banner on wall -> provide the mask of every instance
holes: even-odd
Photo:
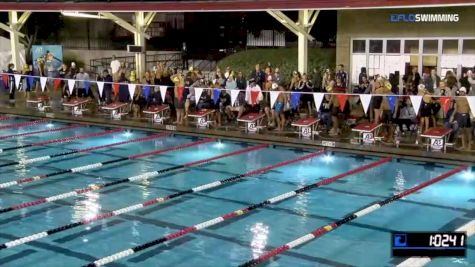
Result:
[[[63,62],[63,45],[33,45],[32,48],[33,72],[34,75],[39,76],[42,74],[42,76],[54,77],[58,77],[59,73],[58,69]]]

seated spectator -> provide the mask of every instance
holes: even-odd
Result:
[[[321,123],[327,128],[324,130],[328,131],[333,128],[332,127],[332,95],[326,94],[325,94],[320,107],[319,118],[321,121]]]
[[[233,116],[231,111],[230,108],[231,103],[231,99],[230,95],[227,90],[223,90],[223,88],[221,88],[218,101],[217,100],[216,111],[216,121],[218,126],[221,126],[223,118],[225,118],[229,121]]]
[[[396,110],[395,112],[400,114],[397,117],[396,121],[398,129],[403,133],[403,135],[408,131],[412,130],[411,127],[415,124],[417,123],[417,116],[412,105],[412,103],[408,97],[405,101],[402,101],[400,105],[396,106]]]
[[[255,79],[251,79],[247,88],[246,89],[246,95],[245,97],[247,105],[247,110],[250,112],[260,113],[263,109],[263,106],[261,109],[261,105],[263,98],[261,87],[257,84]]]

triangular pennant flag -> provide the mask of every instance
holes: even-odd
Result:
[[[89,80],[85,80],[84,83],[86,95],[89,95],[90,83],[90,81]]]
[[[389,95],[391,96],[387,96],[388,103],[391,111],[392,113],[394,112],[397,100],[397,96]]]
[[[47,77],[40,77],[40,82],[42,91],[44,92],[47,81]]]
[[[440,99],[440,104],[442,108],[442,109],[444,112],[444,114],[448,114],[447,113],[450,107],[450,102],[451,104],[452,98],[449,96],[441,96]]]
[[[8,83],[9,77],[7,73],[3,73],[2,75],[2,79],[4,84],[4,88],[7,89],[8,87]]]
[[[54,88],[56,91],[60,89],[61,85],[61,80],[59,79],[55,79],[53,80],[54,86]]]
[[[27,78],[28,86],[30,89],[31,90],[33,88],[34,78],[35,77],[29,76]]]
[[[17,74],[15,74],[14,77],[15,81],[15,85],[18,91],[20,89],[19,86],[20,88],[21,75]]]
[[[165,98],[167,89],[167,86],[160,86],[160,91],[161,97],[163,102],[165,102]]]
[[[253,91],[249,92],[251,93],[251,105],[253,105],[257,104],[257,99],[259,95],[260,91]]]
[[[136,84],[128,84],[128,88],[130,99],[133,99],[136,87]]]
[[[231,90],[231,104],[233,107],[235,103],[237,99],[237,98],[241,91],[237,89],[233,89],[234,90]]]
[[[120,85],[119,83],[113,83],[113,93],[116,97],[119,93]]]
[[[291,95],[291,101],[293,109],[297,109],[298,107],[301,94],[300,92],[292,92]]]
[[[270,91],[270,108],[274,108],[273,107],[280,93],[279,91]]]
[[[100,81],[97,81],[97,85],[100,96],[102,99],[103,94],[104,82]]]
[[[181,102],[183,98],[183,95],[184,87],[179,86],[177,89],[177,93],[178,95],[176,96],[178,100],[178,102]]]
[[[324,97],[324,93],[313,93],[314,102],[316,107],[316,110],[319,111],[320,109],[320,107]]]
[[[73,93],[74,88],[75,84],[76,81],[72,79],[68,79],[68,89],[71,96]]]
[[[195,101],[197,105],[199,101],[199,100],[201,97],[203,90],[203,88],[194,88],[195,94]]]
[[[151,94],[151,87],[150,85],[146,85],[143,88],[143,90],[142,94],[144,98],[148,100],[150,98]]]
[[[418,115],[422,99],[422,96],[416,95],[411,95],[410,98],[412,104],[415,112],[416,114],[417,115]]]
[[[368,110],[371,101],[372,95],[370,94],[361,94],[359,95],[362,106],[363,106],[364,112],[366,114]]]
[[[219,96],[221,92],[219,89],[215,88],[214,90],[213,88],[213,101],[216,106],[219,100]]]
[[[472,115],[473,116],[475,117],[475,96],[466,96]]]
[[[339,105],[341,112],[345,112],[344,111],[348,97],[348,95],[344,94],[340,94],[336,96],[338,97],[337,98],[339,102]]]

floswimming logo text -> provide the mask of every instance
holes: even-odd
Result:
[[[390,22],[396,23],[399,22],[419,23],[432,22],[458,22],[459,20],[459,14],[391,14],[390,17]]]

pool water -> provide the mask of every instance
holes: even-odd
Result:
[[[135,254],[111,264],[117,266],[237,266],[269,250],[293,240],[319,227],[335,221],[373,202],[382,200],[455,168],[450,165],[394,159],[388,163],[350,176],[279,203],[256,210],[250,213]],[[230,212],[375,161],[381,158],[343,153],[326,154],[274,169],[268,172],[206,191],[185,195],[164,203],[71,229],[25,244],[0,251],[0,266],[79,266]],[[264,264],[270,266],[394,266],[404,259],[391,257],[390,246],[391,231],[452,231],[475,218],[475,180],[465,173],[459,173],[362,217],[302,246],[293,249]],[[314,151],[275,146],[223,158],[198,166],[165,173],[157,177],[137,182],[125,183],[54,202],[0,214],[0,243],[6,242],[100,214],[156,198],[302,156]],[[222,140],[209,142],[188,148],[133,160],[129,160],[78,173],[69,173],[3,189],[0,195],[0,208],[67,192],[93,184],[104,183],[212,157],[256,145]],[[159,139],[116,146],[24,165],[0,167],[0,183],[54,172],[193,142],[202,139],[181,135],[171,135]],[[156,134],[134,130],[65,143],[6,151],[0,154],[0,164],[78,149],[109,144]],[[0,141],[0,149],[49,140],[105,131],[105,128],[85,126],[64,131],[31,135]],[[468,240],[467,258],[436,258],[426,266],[475,266],[475,236]],[[0,130],[2,136],[68,126],[63,123],[54,123]],[[26,121],[23,119],[0,120],[0,126]]]

